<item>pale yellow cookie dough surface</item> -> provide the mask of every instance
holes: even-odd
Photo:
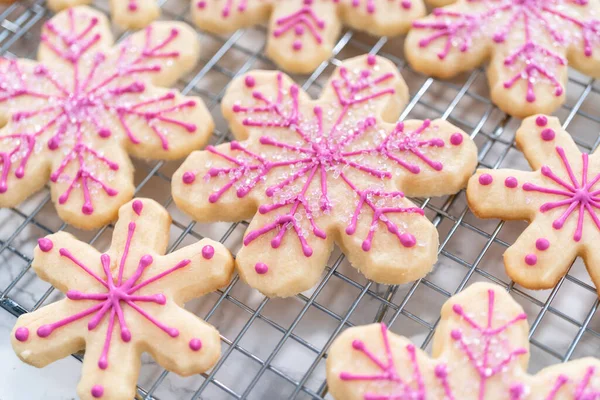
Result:
[[[18,319],[12,334],[12,345],[20,359],[39,368],[81,350],[86,349],[78,392],[81,399],[94,399],[100,391],[103,399],[124,400],[133,398],[140,367],[141,353],[148,352],[164,368],[183,376],[201,373],[213,366],[220,354],[220,339],[217,330],[183,308],[184,303],[226,285],[230,280],[234,266],[232,257],[222,244],[206,239],[164,256],[169,238],[170,215],[158,203],[148,199],[136,199],[121,207],[110,249],[103,254],[67,233],[60,232],[41,239],[34,256],[33,267],[38,276],[66,294],[67,298],[24,315]],[[27,330],[28,334],[25,340],[18,333]]]
[[[0,71],[5,78],[0,105],[0,120],[7,122],[0,132],[0,149],[11,158],[3,160],[0,178],[0,207],[15,206],[38,190],[48,181],[59,216],[66,222],[83,229],[90,229],[107,223],[115,218],[118,208],[133,196],[133,170],[128,154],[145,159],[174,159],[183,157],[206,143],[212,132],[213,120],[200,98],[183,96],[175,90],[163,88],[172,85],[196,65],[200,50],[193,29],[180,22],[158,22],[128,37],[117,46],[111,47],[113,40],[106,16],[87,7],[78,7],[62,11],[44,25],[37,61],[0,59]]]
[[[436,9],[428,16],[415,21],[405,43],[405,55],[414,69],[424,74],[446,79],[471,70],[488,61],[487,73],[492,101],[508,114],[521,118],[539,113],[551,114],[566,100],[568,64],[593,77],[600,76],[600,34],[598,28],[600,21],[600,2],[596,0],[582,2],[566,0],[557,0],[541,6],[541,2],[533,0],[521,1],[480,1],[459,0],[449,1],[434,5],[444,7]]]
[[[160,8],[158,7],[157,0],[110,0],[110,5],[113,22],[118,26],[124,29],[139,29],[145,27],[157,18],[160,14]],[[91,4],[93,0],[48,0],[47,3],[50,9],[57,12],[68,8],[83,5]]]
[[[408,340],[389,331],[385,325],[377,324],[349,328],[336,339],[330,348],[327,360],[327,380],[330,392],[336,400],[362,400],[399,398],[414,399],[497,400],[572,400],[595,397],[600,389],[600,360],[592,358],[586,358],[546,368],[534,375],[527,375],[529,351],[527,317],[520,306],[500,286],[477,282],[447,301],[441,310],[441,321],[434,334],[432,358]]]
[[[363,0],[356,2],[352,0],[331,1],[327,0],[289,0],[283,1],[266,0],[191,0],[192,18],[201,29],[217,33],[229,33],[238,29],[268,22],[267,55],[284,70],[294,73],[310,73],[330,57],[343,25],[377,36],[394,36],[406,33],[409,29],[412,21],[425,14],[425,6],[421,0]]]
[[[253,71],[231,83],[221,105],[237,141],[193,153],[172,177],[172,194],[178,206],[198,221],[236,221],[253,218],[245,236],[245,244],[236,257],[239,275],[253,287],[270,296],[290,296],[312,287],[319,280],[335,242],[342,248],[352,264],[369,278],[382,283],[403,283],[422,277],[431,269],[437,258],[438,235],[436,229],[417,207],[403,196],[427,196],[454,193],[463,188],[476,165],[476,147],[466,134],[445,121],[405,121],[399,125],[391,123],[397,119],[407,99],[407,88],[395,66],[387,60],[372,56],[361,56],[346,61],[333,75],[318,100],[313,100],[281,72]]]
[[[524,153],[534,172],[529,172],[505,169],[499,170],[479,170],[470,180],[467,191],[469,204],[474,214],[482,218],[525,219],[531,223],[504,255],[504,261],[508,275],[518,283],[530,289],[546,289],[554,287],[561,277],[565,275],[575,258],[581,255],[596,287],[600,287],[599,253],[597,244],[600,239],[600,221],[598,214],[600,203],[598,195],[600,175],[600,159],[597,154],[582,154],[569,134],[561,126],[557,118],[538,115],[526,119],[518,131],[516,138],[517,145]],[[509,177],[519,183],[515,188],[507,187],[505,182]]]

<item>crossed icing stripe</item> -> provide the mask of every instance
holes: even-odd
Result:
[[[332,345],[327,362],[327,378],[331,393],[338,400],[386,400],[409,399],[432,400],[472,400],[495,399],[526,400],[587,400],[600,398],[600,360],[588,358],[548,367],[535,375],[527,375],[528,339],[527,317],[521,308],[501,287],[483,283],[476,283],[452,298],[444,305],[434,339],[432,358],[403,337],[390,334],[385,324],[376,324],[347,329]]]
[[[538,113],[552,113],[565,98],[568,59],[572,66],[591,76],[600,76],[600,3],[594,0],[458,0],[445,7],[436,9],[428,17],[415,21],[406,42],[407,56],[413,67],[422,72],[436,76],[448,77],[475,68],[489,58],[488,76],[493,100],[508,113],[522,117]],[[511,93],[510,101],[500,101]]]
[[[314,284],[330,253],[334,237],[367,276],[380,281],[411,279],[428,271],[436,258],[437,234],[422,210],[406,199],[405,195],[425,195],[456,192],[461,188],[475,165],[476,148],[466,134],[445,121],[406,121],[394,124],[384,122],[398,117],[403,105],[397,101],[406,97],[406,88],[395,67],[386,60],[372,56],[361,56],[344,62],[326,86],[321,99],[313,101],[282,73],[261,71],[252,72],[234,81],[223,101],[223,111],[237,138],[245,140],[208,148],[189,157],[173,177],[173,196],[178,205],[199,220],[239,220],[251,217],[257,211],[244,239],[244,247],[236,259],[246,280],[266,293],[278,293],[286,285],[294,288],[299,280],[306,289]],[[382,255],[393,255],[408,260],[395,275],[393,265]],[[278,285],[272,283],[277,277],[283,277]],[[292,255],[291,260],[278,254]]]
[[[412,21],[426,13],[422,0],[288,0],[284,1],[270,0],[192,0],[191,5],[193,17],[197,25],[202,29],[219,33],[233,32],[237,29],[262,23],[270,18],[267,48],[267,54],[280,66],[285,70],[298,73],[309,73],[330,56],[334,44],[341,30],[343,23],[355,29],[379,36],[406,34]]]
[[[600,287],[600,272],[598,268],[597,242],[600,238],[600,166],[597,154],[581,153],[571,137],[561,126],[557,119],[540,115],[526,119],[517,133],[517,142],[535,172],[529,172],[506,169],[496,170],[481,170],[470,180],[467,192],[469,203],[474,213],[482,218],[525,219],[532,223],[506,252],[504,258],[507,271],[514,280],[527,287],[538,289],[553,287],[567,271],[577,256],[583,257],[596,288]]]
[[[181,307],[184,302],[227,284],[233,271],[233,261],[227,250],[220,244],[207,239],[165,256],[170,220],[166,211],[157,203],[148,199],[137,199],[121,207],[111,247],[107,252],[101,254],[91,247],[62,232],[40,239],[32,266],[41,278],[51,283],[66,294],[66,298],[19,317],[13,332],[13,346],[17,354],[26,362],[41,367],[85,348],[82,378],[77,391],[81,398],[129,399],[134,396],[137,377],[139,373],[141,352],[147,351],[154,355],[158,363],[173,371],[185,376],[205,371],[217,361],[220,352],[219,335],[214,328]]]
[[[103,15],[84,6],[61,12],[44,25],[38,62],[21,59],[0,59],[0,113],[9,122],[0,132],[0,206],[17,205],[49,180],[60,217],[77,226],[87,228],[103,225],[113,219],[119,206],[131,198],[133,191],[132,167],[126,152],[152,159],[171,159],[181,157],[205,143],[211,133],[212,119],[200,99],[183,97],[178,92],[159,88],[170,85],[196,62],[198,56],[195,45],[183,52],[174,49],[184,42],[194,39],[194,32],[181,23],[156,23],[131,36],[118,46],[111,48],[112,40],[108,22]],[[179,70],[172,69],[175,62]]]

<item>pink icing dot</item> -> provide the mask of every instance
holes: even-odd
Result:
[[[451,335],[452,339],[456,340],[460,340],[462,338],[462,334],[459,329],[454,329],[453,331],[452,329]]]
[[[295,42],[294,40],[293,46],[292,46],[295,51],[298,51],[302,49],[302,42],[298,40],[296,40]]]
[[[436,377],[440,378],[444,378],[447,377],[447,370],[445,366],[443,365],[437,365],[434,370]]]
[[[536,264],[537,262],[537,256],[534,254],[529,254],[525,256],[525,261],[527,265],[532,266]]]
[[[143,203],[139,200],[135,200],[132,205],[132,208],[133,210],[138,216],[141,215],[141,212],[143,208]]]
[[[489,174],[481,174],[479,178],[479,182],[480,184],[485,186],[490,185],[493,181],[493,177]]]
[[[412,5],[411,1],[409,0],[402,0],[401,4],[404,9],[410,9]]]
[[[53,242],[49,239],[45,238],[42,238],[38,239],[38,244],[40,248],[43,252],[49,252],[53,247]]]
[[[197,338],[194,338],[190,340],[189,345],[190,349],[194,351],[198,351],[202,348],[202,344],[201,340]]]
[[[29,331],[28,328],[24,327],[21,327],[17,329],[15,333],[15,337],[18,341],[23,342],[24,342],[28,339],[29,335]]]
[[[548,129],[544,129],[541,133],[541,136],[544,141],[550,141],[554,139],[555,137],[555,132],[553,129],[547,128]]]
[[[256,273],[262,275],[267,273],[268,271],[268,266],[264,263],[263,263],[260,262],[255,265],[255,269]]]
[[[407,233],[405,233],[399,236],[400,241],[404,247],[410,248],[416,245],[416,239],[414,235]]]
[[[518,185],[518,180],[514,177],[507,177],[505,181],[505,186],[509,188],[516,188]]]
[[[463,143],[463,137],[460,133],[456,133],[452,135],[450,139],[451,144],[457,146]]]
[[[135,12],[138,8],[137,3],[133,2],[130,2],[128,6],[128,9],[133,12],[134,10]]]
[[[536,122],[537,126],[542,127],[546,126],[548,121],[546,116],[539,116],[536,118]]]
[[[197,2],[197,7],[201,9],[205,8],[206,6],[206,1],[202,0]]]
[[[541,251],[544,251],[548,249],[550,245],[550,243],[547,239],[543,238],[541,238],[536,240],[536,248]]]
[[[369,66],[374,66],[376,63],[376,59],[375,55],[371,54],[369,54],[367,58],[367,62]]]
[[[202,256],[206,259],[210,259],[214,256],[215,250],[214,252],[214,247],[210,245],[207,245],[203,247],[202,252]]]
[[[255,83],[255,79],[253,76],[247,75],[245,79],[245,85],[249,88],[250,88],[254,87],[256,82]]]
[[[94,385],[91,390],[91,393],[94,398],[100,398],[102,397],[104,393],[104,389],[103,386],[99,385]]]
[[[194,173],[190,171],[183,173],[182,181],[186,184],[191,184],[195,181],[196,177]]]

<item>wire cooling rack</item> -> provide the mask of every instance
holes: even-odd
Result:
[[[474,281],[486,280],[505,286],[529,314],[531,353],[530,370],[534,372],[550,364],[600,353],[600,317],[595,315],[600,301],[580,260],[552,291],[528,291],[511,282],[504,272],[502,254],[524,228],[525,223],[475,219],[468,209],[463,192],[453,196],[429,199],[415,199],[440,232],[439,260],[431,274],[415,283],[398,286],[379,285],[366,280],[347,263],[339,250],[333,254],[318,286],[293,298],[271,300],[250,289],[236,277],[226,288],[190,303],[186,307],[218,328],[222,336],[222,358],[210,372],[187,378],[176,377],[144,357],[137,397],[147,399],[328,399],[325,377],[325,362],[330,344],[340,332],[350,326],[385,321],[393,332],[409,337],[423,348],[429,348],[443,302]],[[444,118],[468,132],[478,145],[480,164],[488,168],[509,167],[528,169],[526,162],[514,145],[514,133],[520,122],[504,114],[490,104],[484,71],[476,70],[449,82],[424,77],[410,70],[402,56],[402,39],[373,38],[346,30],[335,46],[334,56],[311,75],[294,78],[315,97],[339,61],[366,52],[381,54],[397,64],[409,85],[412,98],[401,118]],[[32,251],[38,237],[64,229],[103,250],[108,247],[113,225],[91,232],[78,231],[58,220],[50,199],[49,189],[45,189],[17,207],[0,210],[0,304],[3,310],[17,316],[60,298],[61,294],[35,276],[30,267]],[[220,114],[219,105],[229,80],[251,69],[276,67],[263,55],[266,32],[263,26],[221,37],[198,32],[202,47],[202,59],[197,68],[177,85],[184,93],[202,96],[217,122],[212,144],[231,140],[227,127]],[[239,249],[246,224],[196,224],[177,210],[170,197],[170,178],[178,163],[136,161],[136,195],[152,197],[166,206],[173,216],[169,252],[205,237],[221,241],[235,253]],[[600,86],[571,70],[567,91],[567,103],[556,114],[584,151],[593,151],[600,143]],[[24,0],[0,10],[0,54],[9,57],[34,58],[42,25],[51,15],[41,0]],[[190,0],[162,0],[163,19],[187,20]],[[94,1],[94,7],[108,13],[106,1]]]

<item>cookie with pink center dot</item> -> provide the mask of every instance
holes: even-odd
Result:
[[[443,78],[450,78],[460,73],[469,71],[488,61],[487,73],[492,101],[507,113],[517,117],[524,117],[539,113],[551,114],[565,101],[568,65],[593,77],[600,77],[600,3],[596,0],[455,0],[451,5],[435,9],[429,16],[415,21],[405,43],[405,50],[407,58],[413,68],[425,74]]]
[[[516,143],[523,152],[534,172],[505,169],[495,170],[478,170],[468,183],[467,195],[469,204],[474,214],[481,218],[499,218],[507,220],[526,220],[531,223],[510,248],[504,253],[504,261],[507,272],[514,281],[530,289],[546,289],[554,287],[567,272],[577,256],[582,256],[595,287],[600,288],[600,253],[597,244],[600,239],[600,154],[581,153],[571,137],[561,126],[557,118],[540,115],[527,118],[516,133]]]
[[[396,122],[408,98],[407,88],[396,67],[386,59],[370,56],[361,56],[345,61],[333,74],[319,99],[313,100],[282,72],[253,71],[231,82],[221,107],[237,140],[192,154],[173,176],[172,188],[173,197],[178,206],[198,221],[237,221],[252,219],[236,259],[241,277],[253,287],[270,296],[290,296],[310,288],[318,281],[335,243],[341,247],[353,265],[369,278],[381,283],[396,284],[418,279],[430,271],[437,258],[438,236],[434,226],[406,196],[426,197],[456,193],[465,185],[476,164],[476,147],[468,135],[446,121],[414,120]]]
[[[176,22],[157,22],[132,35],[114,48],[107,20],[102,14],[87,7],[76,7],[62,12],[44,24],[37,61],[0,58],[0,119],[7,122],[0,132],[0,207],[15,206],[49,182],[52,197],[60,217],[65,221],[81,228],[89,229],[100,226],[114,219],[120,206],[131,199],[133,192],[133,169],[128,154],[145,159],[177,159],[204,145],[212,133],[213,121],[201,99],[183,96],[175,90],[165,89],[197,64],[199,50],[194,31],[187,25]]]
[[[110,0],[110,7],[113,22],[118,26],[124,29],[139,29],[147,26],[160,15],[160,9],[156,0]],[[47,3],[50,9],[57,12],[72,7],[84,5],[91,3],[91,0],[48,0]]]
[[[192,18],[201,29],[217,33],[230,33],[240,28],[253,26],[269,21],[266,51],[267,55],[284,70],[294,73],[310,73],[330,57],[334,46],[341,32],[342,25],[377,36],[394,36],[406,33],[412,21],[426,14],[423,0],[222,0],[191,0]]]
[[[600,360],[590,357],[548,367],[533,375],[527,373],[529,350],[527,317],[522,308],[502,287],[486,283],[476,283],[446,301],[441,312],[441,320],[435,332],[431,357],[405,338],[390,332],[385,324],[374,324],[350,328],[342,333],[332,344],[327,360],[327,380],[331,394],[338,400],[386,400],[409,399],[432,400],[573,400],[595,399],[600,395]]]
[[[95,399],[128,400],[134,398],[142,352],[150,353],[159,365],[184,377],[201,373],[211,368],[220,356],[220,338],[217,330],[182,307],[184,303],[224,286],[230,281],[234,268],[233,258],[223,244],[207,239],[165,255],[169,238],[170,217],[166,210],[153,200],[139,198],[123,205],[119,211],[119,219],[115,227],[111,246],[104,254],[66,233],[60,232],[40,239],[36,248],[32,265],[38,276],[64,293],[66,298],[19,317],[12,333],[12,345],[20,360],[37,367],[42,367],[85,348],[82,375],[77,391],[80,399]]]

